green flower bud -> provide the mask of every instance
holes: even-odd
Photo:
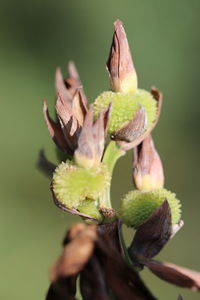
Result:
[[[130,191],[124,198],[121,203],[119,214],[122,219],[127,226],[133,227],[136,229],[149,218],[152,213],[162,204],[165,199],[168,201],[171,211],[172,224],[176,224],[179,222],[181,215],[181,205],[179,200],[177,199],[175,194],[165,189],[157,189],[149,191],[146,190],[142,191],[137,190],[133,191]]]
[[[116,93],[109,91],[104,92],[97,97],[94,103],[94,109],[96,118],[101,111],[107,107],[109,103],[112,103],[111,115],[109,119],[108,132],[112,133],[120,129],[125,122],[132,120],[141,105],[145,109],[147,116],[147,128],[151,126],[152,123],[156,118],[157,113],[156,102],[150,93],[144,90],[137,90],[134,94],[133,92],[125,93]]]
[[[68,160],[66,163],[62,162],[56,169],[53,176],[53,180],[52,184],[54,193],[56,197],[56,199],[69,208],[78,208],[79,205],[82,205],[84,200],[89,198],[94,201],[103,194],[110,184],[110,176],[109,172],[104,164],[100,164],[98,167],[89,169],[80,168]]]

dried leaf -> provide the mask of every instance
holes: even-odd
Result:
[[[120,243],[112,240],[114,239],[110,237],[109,232],[112,227],[109,223],[109,229],[106,228],[107,224],[103,224],[105,225],[101,230],[100,235],[96,242],[97,246],[95,252],[95,254],[100,262],[100,264],[103,268],[105,275],[105,279],[107,284],[111,289],[114,296],[119,300],[129,299],[132,300],[154,300],[157,299],[153,296],[140,278],[137,272],[136,272],[128,266],[119,252],[119,247],[115,245]],[[117,238],[115,234],[113,235],[115,241],[116,237]],[[114,228],[116,225],[114,221]],[[115,228],[113,234],[116,230]]]
[[[54,141],[57,146],[63,151],[66,153],[70,154],[72,153],[69,153],[66,141],[60,125],[60,124],[55,122],[50,116],[48,110],[46,102],[46,101],[44,98],[43,105],[43,112],[45,121],[49,131],[50,135]]]
[[[46,158],[44,150],[40,150],[38,157],[38,159],[36,165],[38,169],[44,173],[47,177],[52,178],[54,170],[55,170],[56,166],[56,165],[52,163]]]
[[[158,254],[170,238],[171,232],[171,210],[166,199],[161,206],[155,211],[153,213],[148,219],[148,220],[139,227],[129,248],[129,253],[131,258],[137,257],[138,259],[151,258]]]
[[[71,102],[73,98],[69,91],[68,91],[66,86],[64,82],[63,76],[60,68],[57,68],[55,76],[55,82],[56,94],[56,98],[59,94],[65,102],[70,103],[71,103]]]
[[[76,300],[75,296],[76,292],[76,284],[77,276],[74,276],[66,278],[61,278],[51,284],[48,291],[46,296],[46,300]]]
[[[169,263],[156,261],[155,260],[151,260],[149,261],[145,261],[143,264],[147,267],[156,275],[160,278],[167,281],[171,283],[182,287],[189,288],[195,291],[200,290],[200,272],[198,272]]]
[[[85,106],[87,106],[87,99],[83,90],[81,81],[77,70],[74,62],[72,61],[71,60],[68,64],[68,68],[69,78],[66,78],[65,81],[67,85],[69,91],[72,96],[73,97],[76,92],[76,91],[81,89],[82,99],[84,103]]]
[[[83,124],[85,117],[87,113],[87,108],[83,99],[82,93],[80,89],[77,89],[74,96],[72,103],[72,114],[74,115],[77,120],[79,125],[82,126],[83,126]]]
[[[80,285],[81,293],[83,300],[109,300],[110,298],[108,294],[108,289],[105,281],[104,272],[96,256],[94,254],[93,256],[88,263],[80,275]]]
[[[94,248],[94,244],[97,238],[96,229],[95,225],[83,226],[81,231],[79,226],[75,233],[77,234],[72,234],[70,242],[64,246],[63,252],[53,267],[51,273],[51,281],[55,281],[59,278],[65,277],[72,276],[80,272],[83,268],[90,258],[93,252]],[[70,232],[69,235],[70,238]],[[78,225],[73,225],[76,226]]]
[[[83,126],[78,140],[78,147],[75,152],[75,156],[79,156],[88,158],[89,159],[93,159],[95,155],[94,153],[93,134],[92,130],[93,122],[93,106],[91,105],[89,110],[85,118]]]

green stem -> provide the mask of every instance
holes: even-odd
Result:
[[[110,141],[110,142],[106,148],[103,158],[103,164],[104,162],[107,166],[111,176],[112,177],[113,170],[116,163],[119,158],[125,154],[125,152],[121,150],[118,146],[115,141]],[[109,187],[104,194],[100,199],[100,205],[101,207],[112,208],[110,197],[110,187]]]

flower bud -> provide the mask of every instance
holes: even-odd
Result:
[[[134,190],[136,191],[131,191],[122,199],[119,214],[125,224],[136,229],[147,220],[154,211],[162,204],[166,198],[168,202],[171,210],[171,216],[172,224],[176,224],[179,222],[181,215],[181,205],[179,200],[177,199],[175,194],[165,189],[156,189],[151,191],[142,191]]]
[[[77,165],[81,167],[88,168],[88,169],[99,165],[101,161],[104,149],[104,145],[107,132],[107,127],[110,111],[110,105],[103,111],[99,115],[96,121],[94,123],[94,117],[93,106],[91,105],[89,110],[86,115],[80,135],[78,139],[78,146],[74,154],[74,158]]]
[[[68,208],[77,208],[84,203],[85,199],[89,199],[93,201],[97,200],[105,191],[109,187],[110,183],[110,175],[105,164],[100,164],[97,168],[87,169],[81,168],[69,161],[65,162],[67,163],[62,162],[56,169],[53,176],[52,186],[56,199],[63,204]]]
[[[112,43],[109,56],[107,63],[107,69],[109,73],[110,78],[113,91],[118,92],[135,92],[137,89],[137,75],[133,63],[126,35],[121,21],[117,20],[114,24],[114,29],[115,29]]]
[[[109,103],[112,103],[112,108],[108,126],[108,132],[111,134],[119,130],[129,121],[131,121],[134,117],[139,108],[142,106],[145,110],[147,118],[147,128],[150,127],[153,122],[156,119],[157,111],[156,101],[150,93],[144,90],[137,90],[137,93],[116,93],[109,91],[104,92],[97,97],[94,103],[94,107],[95,115],[98,116],[101,111],[107,107]]]
[[[142,190],[151,190],[159,188],[162,188],[164,184],[164,177],[162,163],[160,158],[154,146],[153,140],[149,134],[141,144],[134,148],[133,174],[133,180],[137,189]]]

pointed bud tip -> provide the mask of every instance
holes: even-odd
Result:
[[[135,92],[137,89],[137,77],[136,72],[134,67],[126,35],[124,28],[120,20],[116,20],[114,23],[114,30],[113,39],[107,64],[107,69],[109,73],[112,87],[114,92]]]

